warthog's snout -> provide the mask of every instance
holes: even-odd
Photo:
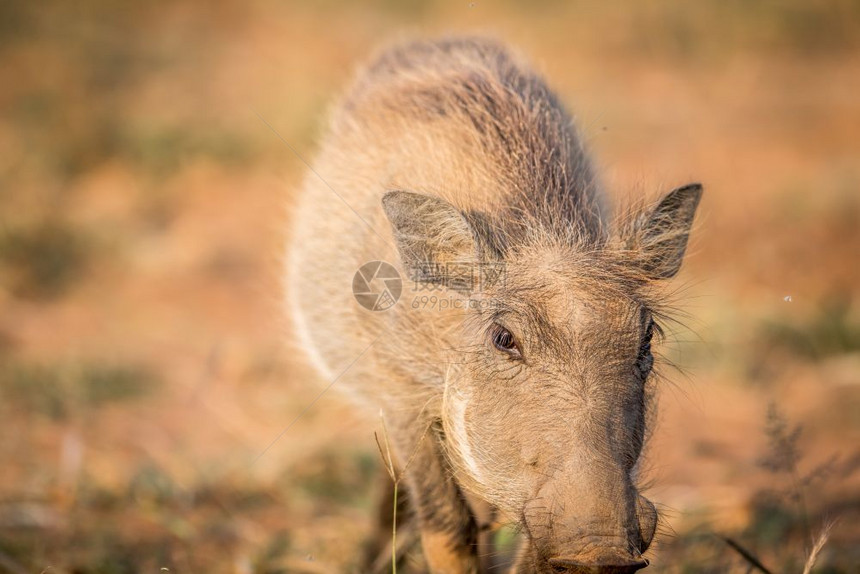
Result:
[[[599,478],[596,474],[580,484],[578,489],[568,481],[552,481],[544,485],[529,504],[526,519],[527,529],[534,545],[533,561],[536,572],[583,574],[622,574],[635,572],[649,565],[642,555],[650,545],[656,529],[657,513],[653,504],[641,495],[624,479],[611,480],[610,476]],[[547,508],[545,500],[555,501],[554,508]]]

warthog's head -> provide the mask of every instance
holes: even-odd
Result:
[[[445,384],[443,422],[449,457],[461,483],[519,523],[530,541],[523,559],[537,572],[633,572],[648,564],[641,557],[653,538],[657,519],[656,508],[637,491],[634,472],[643,446],[652,362],[652,337],[659,332],[660,302],[654,289],[658,281],[674,276],[679,269],[701,191],[699,184],[669,192],[652,210],[644,210],[614,232],[571,223],[566,230],[542,220],[462,212],[440,198],[406,192],[388,192],[383,201],[404,264],[427,281],[445,281],[468,302],[449,339],[450,364]],[[503,277],[470,286],[466,272],[490,277],[501,268]]]

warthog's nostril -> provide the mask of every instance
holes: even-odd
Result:
[[[643,559],[638,559],[603,561],[596,563],[591,561],[587,562],[583,562],[573,558],[569,558],[560,557],[550,559],[549,563],[554,572],[561,574],[631,574],[649,565],[648,561]]]

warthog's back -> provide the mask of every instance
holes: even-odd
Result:
[[[407,44],[383,52],[361,73],[336,110],[316,161],[296,202],[289,262],[289,297],[298,332],[318,367],[331,379],[349,365],[384,328],[380,322],[393,320],[372,317],[355,303],[350,288],[354,272],[369,260],[398,261],[390,229],[381,209],[381,196],[390,189],[404,189],[440,196],[466,212],[478,210],[491,215],[501,237],[517,230],[506,224],[525,215],[537,226],[576,228],[597,231],[602,225],[602,198],[570,118],[542,80],[499,44],[483,39],[453,39]],[[373,368],[373,360],[362,360],[363,368]]]

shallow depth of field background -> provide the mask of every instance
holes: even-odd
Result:
[[[305,158],[312,158],[329,108],[361,62],[379,42],[399,36],[485,30],[523,49],[575,114],[613,197],[652,196],[689,181],[703,181],[706,190],[687,262],[678,280],[686,315],[660,351],[684,370],[668,373],[646,467],[650,497],[663,505],[666,526],[650,572],[746,572],[748,564],[719,537],[734,539],[775,572],[800,572],[809,535],[839,517],[817,564],[820,572],[853,572],[860,560],[860,110],[860,6],[855,2],[768,1],[609,3],[422,2],[314,3],[260,1],[215,5],[187,1],[114,4],[106,0],[3,2],[0,16],[0,572],[356,572],[361,542],[369,531],[380,463],[373,437],[380,421],[361,419],[332,391],[280,436],[321,388],[294,343],[281,304],[281,260],[290,198],[309,171],[257,114]]]

